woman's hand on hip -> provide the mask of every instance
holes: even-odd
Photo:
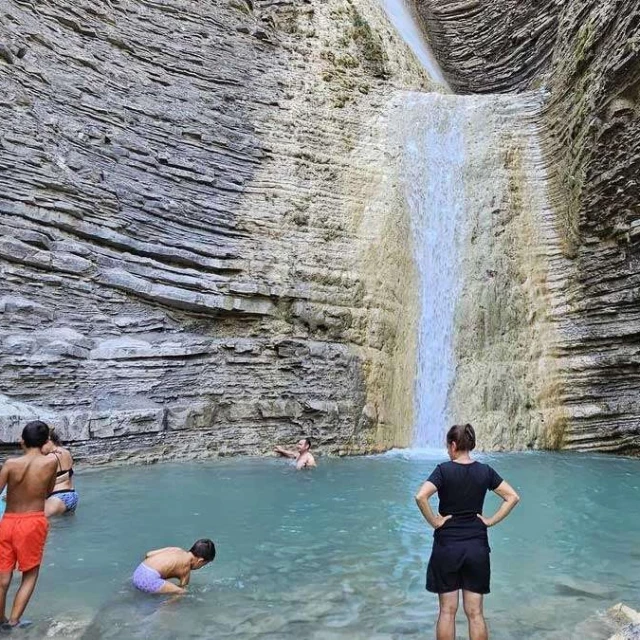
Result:
[[[452,515],[443,516],[439,514],[437,514],[435,518],[435,525],[434,529],[438,529],[442,527],[448,520],[452,518]]]
[[[477,517],[482,521],[484,525],[488,527],[493,527],[494,523],[491,518],[487,518],[485,517],[481,514],[477,514]]]

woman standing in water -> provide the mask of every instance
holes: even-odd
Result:
[[[73,481],[73,459],[69,450],[63,447],[60,439],[54,429],[50,429],[50,433],[49,440],[42,449],[42,452],[56,457],[57,461],[57,468],[55,485],[53,490],[49,495],[45,503],[45,515],[49,517],[63,514],[67,512],[75,512],[78,502],[78,495],[74,488]]]
[[[438,465],[416,495],[416,502],[425,519],[434,529],[434,542],[427,572],[427,590],[439,595],[439,614],[436,631],[436,640],[455,640],[455,619],[461,589],[463,594],[463,607],[468,620],[470,640],[488,640],[488,633],[483,613],[483,595],[490,592],[490,552],[487,529],[501,522],[520,500],[515,490],[488,465],[472,460],[469,454],[475,448],[476,440],[475,432],[471,424],[451,426],[446,438],[450,461]],[[504,501],[493,517],[485,518],[482,514],[485,496],[488,490],[494,491]],[[428,500],[437,492],[439,499],[439,513],[435,515]]]

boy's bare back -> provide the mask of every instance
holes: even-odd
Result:
[[[17,458],[8,458],[0,471],[0,485],[7,485],[6,513],[15,513],[38,512],[44,511],[44,504],[48,495],[54,488],[57,465],[56,460],[50,456],[46,456],[38,451],[34,451]]]
[[[158,572],[163,579],[177,578],[181,580],[190,574],[191,568],[191,555],[189,552],[177,547],[168,547],[151,551],[147,553],[144,560],[144,564]]]

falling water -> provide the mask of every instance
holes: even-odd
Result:
[[[420,283],[420,318],[418,338],[414,447],[441,446],[446,421],[447,398],[453,372],[453,329],[455,308],[459,290],[458,260],[465,210],[464,187],[465,146],[463,137],[466,103],[453,96],[436,94],[410,94],[405,105],[405,130],[409,133],[404,145],[403,179],[407,201],[411,212],[415,259]]]
[[[404,0],[381,0],[384,9],[389,19],[403,39],[411,49],[416,57],[425,69],[433,81],[448,88],[447,84],[440,68],[416,22],[414,16]]]
[[[475,224],[491,224],[487,214],[508,196],[510,178],[505,167],[504,157],[508,146],[520,149],[530,173],[516,178],[532,186],[531,193],[542,192],[544,164],[535,158],[537,135],[532,116],[539,112],[540,97],[533,94],[508,95],[460,96],[450,94],[408,92],[399,96],[391,134],[402,149],[401,181],[412,222],[414,253],[419,279],[420,305],[415,402],[414,448],[441,448],[449,419],[448,402],[455,379],[454,331],[457,305],[461,289],[462,248],[469,235],[464,232]],[[381,0],[388,17],[434,81],[441,84],[448,91],[441,72],[404,0]]]
[[[402,110],[404,145],[403,179],[406,199],[411,213],[415,257],[420,283],[420,319],[418,337],[417,376],[415,386],[415,427],[413,446],[419,448],[441,446],[446,420],[447,398],[453,371],[452,333],[456,300],[459,288],[457,270],[461,225],[464,215],[464,181],[465,147],[463,139],[465,104],[455,96],[432,93],[425,94],[409,93]],[[434,82],[449,90],[444,77],[410,10],[404,0],[381,0],[387,16]]]

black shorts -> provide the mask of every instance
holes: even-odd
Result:
[[[434,543],[427,571],[426,590],[435,593],[446,593],[462,589],[480,594],[488,594],[490,590],[490,549],[484,541],[469,540],[465,541],[441,543]]]

